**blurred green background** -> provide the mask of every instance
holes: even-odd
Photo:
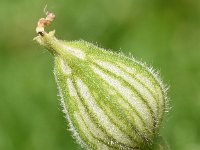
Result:
[[[70,133],[67,129],[67,124],[63,116],[57,97],[57,91],[53,75],[53,60],[50,54],[32,40],[36,35],[35,31],[36,23],[40,17],[44,17],[43,8],[48,3],[48,9],[54,12],[57,16],[56,20],[48,30],[56,28],[56,34],[60,39],[73,40],[83,39],[90,42],[97,43],[102,47],[127,53],[131,52],[137,59],[145,61],[161,71],[164,82],[170,86],[169,94],[171,111],[167,115],[161,132],[168,142],[172,150],[200,150],[200,0],[56,0],[42,0],[0,0],[0,150],[75,150],[80,148],[71,137]]]

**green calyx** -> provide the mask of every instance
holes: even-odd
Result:
[[[54,35],[55,31],[48,33],[45,32],[35,38],[38,43],[48,49],[54,55],[55,65],[54,74],[56,79],[62,106],[70,128],[74,137],[81,146],[87,149],[100,150],[125,149],[123,150],[140,149],[150,146],[158,135],[158,131],[161,124],[166,107],[166,91],[162,83],[157,74],[142,63],[137,61],[133,58],[126,57],[122,54],[114,53],[98,47],[90,43],[83,41],[76,41],[68,42],[56,39]]]

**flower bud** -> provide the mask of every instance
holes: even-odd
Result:
[[[161,81],[154,72],[144,64],[132,58],[127,57],[122,54],[118,54],[98,47],[90,43],[83,41],[76,41],[68,42],[59,40],[54,37],[54,31],[35,38],[40,44],[44,46],[53,54],[55,61],[55,68],[54,72],[64,112],[74,137],[82,147],[95,150],[126,149],[124,150],[135,149],[140,149],[152,143],[152,142],[157,135],[166,107],[166,91]]]

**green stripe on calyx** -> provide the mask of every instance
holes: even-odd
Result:
[[[36,30],[39,35],[35,40],[49,50],[53,55],[55,59],[55,70],[54,72],[61,99],[61,103],[70,127],[74,137],[81,146],[87,149],[99,150],[102,149],[108,150],[115,149],[141,149],[147,145],[150,145],[158,134],[158,130],[162,121],[164,112],[166,109],[166,92],[162,83],[157,77],[157,75],[142,63],[139,62],[132,58],[128,58],[122,54],[117,54],[106,50],[84,41],[80,41],[68,42],[60,40],[54,37],[55,31],[53,31],[46,33],[43,28],[56,17],[52,14],[48,14],[49,16],[38,22],[38,27]]]
[[[133,123],[132,121],[132,125],[136,126],[138,128],[136,128],[139,132],[141,137],[150,137],[145,134],[152,135],[152,131],[148,129],[152,129],[153,127],[153,126],[152,124],[150,128],[149,126],[151,123],[152,122],[153,124],[153,121],[149,121],[144,118],[145,117],[147,117],[143,114],[143,110],[140,111],[140,113],[136,104],[131,97],[132,96],[134,96],[129,94],[131,94],[129,89],[127,87],[123,87],[126,88],[124,92],[124,90],[122,91],[118,91],[120,90],[116,89],[122,99],[126,100],[129,104],[130,105],[132,106],[132,109],[129,110],[135,113],[134,117],[135,119]],[[135,124],[137,118],[140,118],[140,122],[144,123],[144,125],[141,125],[141,123],[138,124],[138,120],[137,119],[137,124]],[[116,87],[119,85],[114,85],[114,83],[112,87]],[[113,82],[111,78],[108,79],[112,81],[110,82]],[[123,94],[127,94],[128,97],[125,97],[127,96]],[[142,107],[143,109],[146,107]],[[121,104],[120,101],[119,104]],[[149,116],[150,118],[152,117],[150,116]],[[129,91],[128,93],[126,92]],[[145,138],[148,139],[150,138]],[[150,112],[149,113],[150,115]],[[149,127],[146,127],[147,126]]]
[[[99,119],[97,117],[94,113],[95,112],[91,111],[88,107],[87,108],[85,102],[84,105],[90,115],[90,116],[93,121],[98,127],[100,129],[101,129],[104,134],[105,134],[106,138],[104,141],[110,146],[114,147],[112,148],[117,148],[125,146],[125,145],[120,142],[119,142],[115,139],[108,133],[107,132],[105,128],[102,124],[99,123]],[[84,100],[80,93],[78,92],[80,91],[77,91],[79,96],[82,101],[84,101]],[[78,90],[78,87],[77,88]]]
[[[143,95],[145,94],[141,94],[140,91],[139,91],[133,86],[135,85],[130,83],[131,81],[130,79],[130,82],[123,78],[123,73],[122,76],[118,74],[115,74],[119,71],[118,70],[114,71],[116,70],[108,69],[109,68],[110,67],[107,63],[107,65],[108,68],[103,67],[102,66],[98,64],[99,67],[106,72],[108,72],[106,73],[111,75],[109,76],[117,77],[119,81],[121,81],[122,84],[127,85],[126,88],[127,86],[127,90],[132,88],[133,90],[134,88],[135,94],[136,92],[135,99],[136,97],[142,101],[142,102],[141,105],[143,105],[142,103],[148,107],[148,109],[146,109],[151,111],[147,113],[142,116],[145,116],[147,119],[145,119],[146,121],[149,117],[150,119],[150,116],[145,115],[148,114],[152,112],[152,110],[150,108],[149,102],[146,101]],[[155,115],[154,117],[155,113],[154,115],[152,113],[153,118],[155,118]],[[145,108],[142,106],[140,107],[138,108]],[[143,109],[142,112],[144,111]]]
[[[131,133],[127,133],[126,131],[126,130],[124,131],[125,128],[126,129],[125,123],[127,123],[127,119],[120,116],[121,114],[118,113],[119,114],[115,114],[113,113],[117,113],[112,110],[119,109],[119,107],[115,107],[114,104],[110,103],[112,99],[111,98],[107,98],[103,95],[106,94],[106,90],[104,94],[102,91],[102,89],[98,88],[99,92],[101,93],[101,97],[102,101],[100,102],[96,101],[98,105],[105,113],[109,118],[109,120],[123,132],[126,132],[126,134],[127,134],[129,138]],[[94,90],[90,90],[91,92],[91,94],[96,94],[93,92],[95,92]],[[100,97],[94,97],[95,99]],[[100,87],[104,88],[103,86]],[[125,115],[123,116],[125,117]],[[119,118],[116,118],[117,117]]]
[[[95,116],[94,115],[90,116],[92,115],[89,116],[94,119],[92,120],[95,122],[98,122],[98,120],[93,118],[95,118]],[[112,141],[115,141],[113,138]],[[91,111],[87,111],[90,112],[91,115]],[[87,107],[86,109],[88,109]],[[105,130],[104,128],[103,130]],[[62,72],[62,69],[61,70]],[[80,96],[79,95],[79,97],[80,97]],[[95,121],[95,120],[96,120],[97,121]],[[99,123],[99,125],[100,125],[100,124]],[[105,132],[106,134],[106,131]]]

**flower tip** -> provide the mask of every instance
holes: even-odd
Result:
[[[56,14],[46,11],[46,5],[45,7],[45,11],[44,9],[46,16],[46,18],[40,18],[37,24],[36,31],[36,33],[40,35],[40,36],[44,36],[45,32],[46,33],[44,29],[45,27],[51,25],[51,24],[55,19],[56,16],[54,15]]]

